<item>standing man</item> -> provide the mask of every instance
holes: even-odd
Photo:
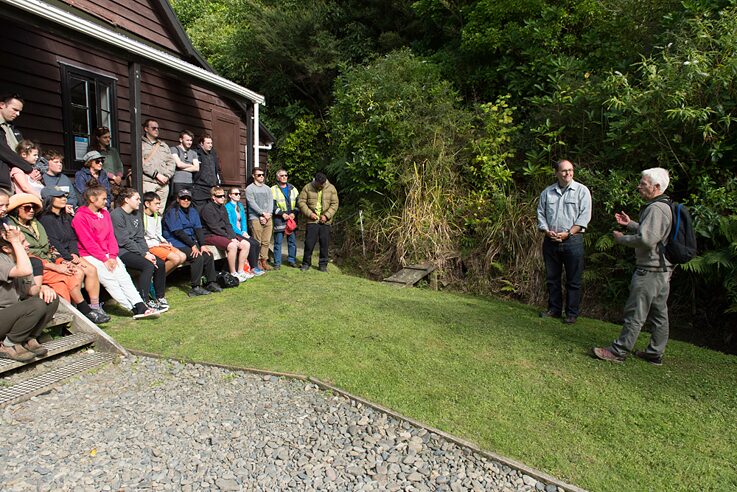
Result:
[[[143,188],[143,192],[153,191],[157,193],[161,200],[161,208],[165,209],[169,191],[169,182],[175,173],[176,165],[174,158],[172,156],[169,146],[158,138],[159,132],[159,126],[158,122],[152,119],[147,119],[143,124],[144,134],[142,137],[142,150]]]
[[[271,189],[265,185],[265,173],[263,169],[259,168],[255,168],[252,173],[253,181],[246,189],[246,196],[249,218],[253,237],[260,243],[259,262],[259,269],[266,271],[273,269],[267,263],[269,250],[273,228],[272,216],[274,204],[274,200]]]
[[[566,301],[564,322],[568,324],[575,323],[579,314],[582,276],[584,267],[584,257],[583,234],[591,218],[592,208],[591,194],[587,187],[574,181],[574,164],[567,160],[561,160],[554,165],[557,182],[549,186],[541,193],[537,210],[538,229],[545,235],[543,245],[543,257],[546,269],[546,281],[548,292],[548,309],[540,313],[540,317],[551,317],[560,318],[563,314],[562,274],[565,269],[566,281]]]
[[[276,174],[277,184],[271,187],[274,204],[273,214],[274,234],[274,268],[278,270],[281,265],[283,239],[286,233],[287,219],[296,220],[297,207],[296,203],[299,194],[294,186],[288,183],[288,175],[287,171],[283,169],[279,169]],[[296,267],[296,233],[289,233],[287,236],[288,254],[288,265],[291,267]]]
[[[194,174],[192,191],[193,203],[198,210],[211,201],[211,188],[221,185],[221,171],[218,157],[213,145],[213,140],[210,135],[206,134],[200,137],[198,146],[196,150],[199,163],[199,171]]]
[[[318,172],[311,183],[305,185],[298,197],[298,205],[300,212],[307,218],[307,225],[304,250],[304,254],[301,271],[306,271],[310,269],[313,250],[318,240],[320,245],[319,262],[319,269],[323,272],[327,271],[330,230],[333,218],[339,207],[339,200],[337,190],[327,179],[325,174]]]
[[[672,223],[672,213],[668,198],[663,195],[669,184],[669,174],[664,168],[653,168],[642,171],[642,176],[637,189],[646,203],[640,213],[640,222],[635,222],[624,212],[616,213],[615,218],[618,224],[627,228],[631,234],[624,234],[618,230],[613,232],[615,243],[635,248],[636,268],[630,284],[630,293],[624,308],[624,322],[620,336],[609,348],[593,347],[593,353],[599,359],[619,363],[623,362],[629,352],[633,349],[644,323],[649,320],[653,325],[651,338],[646,351],[636,351],[635,356],[655,365],[661,365],[663,355],[669,336],[669,324],[667,302],[673,266],[666,258],[662,250],[667,242]]]
[[[193,173],[199,171],[199,161],[196,151],[192,149],[194,134],[188,130],[181,130],[179,137],[179,145],[170,148],[173,157],[176,164],[176,170],[172,180],[173,187],[172,194],[175,197],[181,189],[192,189],[193,183]]]
[[[41,172],[35,169],[18,155],[14,150],[19,142],[22,138],[21,134],[13,127],[12,123],[21,113],[23,109],[23,99],[17,94],[5,95],[0,97],[0,188],[4,189],[10,192],[12,189],[12,182],[10,176],[10,168],[15,166],[31,176],[31,178],[37,181],[41,179]]]

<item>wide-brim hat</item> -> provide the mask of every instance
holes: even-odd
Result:
[[[26,193],[17,193],[19,194],[12,195],[9,199],[7,210],[9,212],[17,208],[22,205],[27,204],[31,204],[34,206],[34,210],[37,214],[42,208],[42,204],[40,198],[32,194]]]
[[[94,150],[88,152],[83,156],[83,160],[85,163],[95,159],[103,159],[104,161],[105,157],[98,151]]]

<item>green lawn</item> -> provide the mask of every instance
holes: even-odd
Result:
[[[554,320],[537,318],[537,309],[515,303],[419,289],[398,289],[337,273],[332,265],[329,274],[285,268],[220,294],[188,299],[178,287],[170,288],[166,296],[174,308],[156,321],[138,321],[116,316],[107,331],[127,347],[178,358],[298,373],[314,376],[421,421],[477,443],[480,447],[514,458],[574,484],[593,490],[737,490],[737,358],[672,340],[661,368],[633,359],[620,366],[594,360],[588,354],[590,347],[608,343],[620,332],[617,325],[582,318],[573,328]],[[643,334],[638,345],[647,344]]]

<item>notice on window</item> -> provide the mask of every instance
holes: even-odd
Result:
[[[86,153],[89,145],[89,139],[85,137],[79,136],[75,136],[74,140],[75,146],[75,160],[81,161]]]

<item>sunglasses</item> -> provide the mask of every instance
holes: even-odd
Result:
[[[191,197],[185,196],[181,197],[180,197],[177,199],[184,201],[191,201]]]
[[[26,212],[30,212],[34,210],[34,206],[30,204],[24,204],[26,205],[21,205],[19,208],[24,211]]]
[[[153,131],[154,130],[159,130],[159,127],[157,126],[153,127],[149,127],[149,129]]]
[[[265,175],[262,173],[258,174],[255,174],[255,177],[262,177]]]
[[[225,196],[224,194],[221,194],[217,195],[212,195],[216,198],[224,198]]]
[[[99,158],[94,160],[95,163],[104,163],[104,159],[103,158]]]
[[[235,196],[239,196],[242,194],[239,192],[232,192],[234,193],[230,193]]]
[[[278,177],[288,177],[288,174],[280,174],[282,175],[278,175]]]

